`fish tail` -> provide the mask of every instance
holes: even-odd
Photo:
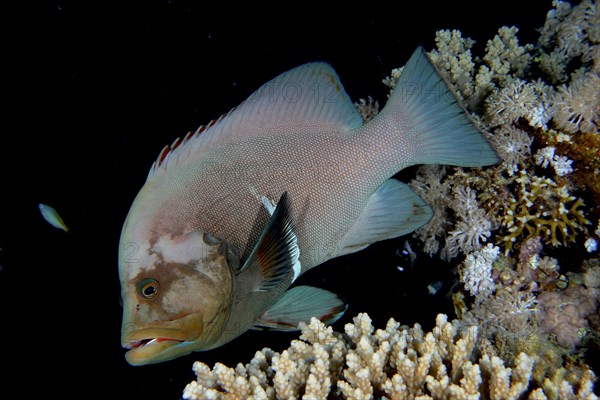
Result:
[[[471,167],[490,165],[499,162],[499,158],[491,145],[460,103],[431,62],[421,46],[413,54],[407,63],[386,106],[373,122],[383,124],[382,128],[388,131],[392,129],[391,135],[396,135],[402,151],[402,159],[409,162],[401,167],[416,164],[441,164]]]

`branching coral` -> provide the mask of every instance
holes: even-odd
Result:
[[[495,37],[487,43],[486,50],[486,55],[482,58],[488,66],[495,80],[502,84],[512,80],[510,75],[523,76],[529,69],[532,57],[530,53],[533,47],[530,43],[523,46],[519,46],[519,41],[517,36],[518,28],[514,27],[501,27]]]
[[[522,170],[517,181],[520,187],[520,195],[518,200],[511,199],[505,207],[505,211],[501,223],[507,232],[501,238],[507,253],[511,250],[514,242],[520,237],[542,237],[545,241],[553,246],[563,245],[575,241],[577,232],[585,225],[590,224],[580,209],[584,205],[582,200],[570,195],[565,186],[559,187],[555,182],[548,178],[530,177]]]
[[[539,382],[533,381],[534,357],[523,352],[515,356],[510,367],[499,357],[487,354],[479,356],[477,327],[459,329],[458,321],[448,322],[446,315],[438,315],[435,328],[426,334],[418,324],[411,328],[401,327],[399,323],[390,318],[385,329],[374,329],[367,314],[358,314],[353,323],[345,325],[345,336],[333,331],[314,318],[308,324],[301,324],[302,334],[288,349],[280,353],[267,349],[257,352],[254,358],[246,365],[239,364],[235,369],[217,363],[212,369],[200,362],[193,364],[197,379],[186,386],[182,397],[189,399],[281,399],[293,398],[312,399],[358,399],[377,398],[400,399],[497,399],[528,397],[557,399],[568,392],[575,399],[597,399],[593,392],[594,374],[586,367],[574,367],[569,371],[562,369],[552,378]]]
[[[583,286],[571,272],[560,274],[557,259],[543,255],[544,247],[569,246],[568,251],[583,254],[596,251],[600,235],[588,228],[590,221],[600,218],[600,210],[594,203],[600,201],[600,136],[598,132],[598,114],[600,110],[600,70],[599,15],[597,2],[583,1],[576,7],[556,0],[536,45],[519,45],[515,28],[501,28],[495,38],[487,43],[485,56],[477,57],[472,51],[474,42],[457,31],[442,31],[436,37],[437,48],[431,52],[432,59],[461,97],[496,149],[502,160],[498,166],[479,169],[446,168],[444,175],[431,168],[420,168],[410,186],[434,208],[434,221],[414,232],[430,255],[437,253],[448,260],[463,253],[466,257],[459,270],[467,296],[461,291],[454,296],[457,313],[465,324],[478,326],[485,340],[489,340],[491,352],[509,360],[524,348],[532,347],[539,351],[534,372],[540,382],[563,364],[563,355],[579,343],[578,338],[592,326],[596,291]],[[469,210],[481,210],[481,216],[489,222],[478,242],[472,240],[475,223],[466,224]],[[505,255],[487,261],[480,248],[484,240],[502,247]],[[579,293],[580,306],[567,307],[562,301]],[[557,348],[568,343],[567,349]],[[564,306],[561,314],[557,305]],[[473,194],[460,197],[458,193]]]
[[[465,283],[465,290],[469,291],[474,298],[461,320],[467,326],[478,326],[482,337],[486,340],[493,340],[497,345],[492,354],[499,355],[506,360],[514,356],[519,348],[524,349],[523,343],[527,343],[538,331],[535,321],[537,301],[531,287],[539,287],[536,276],[524,272],[530,269],[528,261],[522,264],[515,265],[510,258],[499,255],[499,249],[488,245],[486,254],[481,255],[476,253],[468,256],[464,266],[460,271]],[[485,291],[472,291],[468,281],[463,278],[475,273],[468,260],[474,256],[480,259],[480,264],[485,265],[486,271],[489,270],[488,284],[492,289]],[[537,252],[530,259],[537,256]]]
[[[445,74],[447,79],[455,84],[456,92],[463,98],[474,96],[475,86],[473,83],[475,65],[472,59],[471,53],[471,49],[475,42],[469,38],[463,38],[461,32],[457,30],[441,30],[436,33],[436,42],[437,48],[430,53],[430,58],[441,70]]]

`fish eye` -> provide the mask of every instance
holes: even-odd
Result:
[[[153,299],[158,294],[159,284],[155,279],[148,278],[141,281],[139,287],[139,291],[142,296],[147,299]]]

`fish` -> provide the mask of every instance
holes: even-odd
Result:
[[[427,290],[429,295],[436,295],[442,287],[443,286],[443,282],[441,281],[434,281],[427,286]]]
[[[443,164],[467,167],[478,167],[498,163],[497,154],[427,56],[421,46],[411,55],[385,107],[372,119],[364,123],[331,65],[323,62],[308,63],[289,70],[263,85],[232,111],[165,147],[153,164],[124,221],[119,244],[119,272],[123,310],[121,342],[130,365],[144,365],[166,361],[194,352],[222,347],[250,329],[295,330],[300,322],[316,317],[328,324],[337,320],[348,307],[336,293],[312,286],[293,284],[301,274],[333,258],[359,251],[376,242],[406,235],[429,221],[433,210],[404,183],[391,177],[398,172],[415,164]]]
[[[61,229],[66,232],[70,231],[64,222],[62,218],[54,208],[46,204],[40,203],[39,205],[39,209],[42,216],[49,224],[56,228]]]

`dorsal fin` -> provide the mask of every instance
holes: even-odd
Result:
[[[216,120],[212,120],[206,125],[201,125],[195,132],[189,131],[183,139],[176,138],[172,145],[167,145],[162,149],[157,158],[151,167],[148,175],[148,179],[157,174],[175,166],[178,165],[179,161],[184,160],[191,156],[198,148],[198,144],[201,144],[200,137],[203,133],[219,123],[235,110],[235,108],[228,113],[223,115]]]
[[[188,134],[181,142],[175,141],[174,145],[165,147],[149,171],[148,179],[191,159],[197,159],[199,154],[228,142],[251,136],[258,137],[263,136],[292,134],[297,135],[307,132],[322,131],[347,131],[362,125],[362,119],[344,89],[337,75],[331,66],[321,61],[302,65],[280,75],[262,86],[240,105],[218,119],[209,123],[206,127],[201,127],[193,134]]]

